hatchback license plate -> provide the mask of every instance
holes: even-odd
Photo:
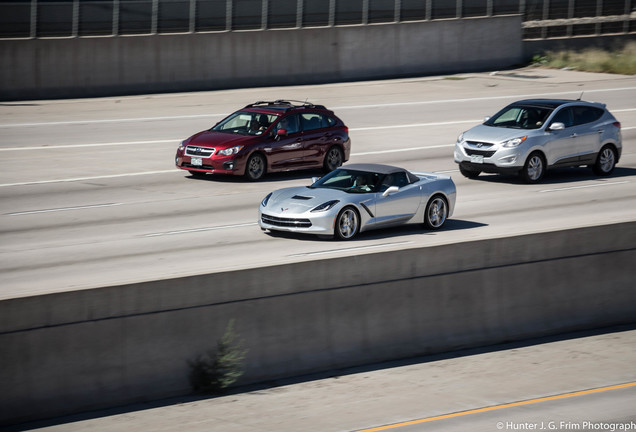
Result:
[[[201,166],[203,165],[202,160],[202,158],[191,158],[191,165],[196,166]]]
[[[484,160],[484,159],[483,155],[472,155],[470,156],[471,160],[471,163],[474,163],[483,164]]]

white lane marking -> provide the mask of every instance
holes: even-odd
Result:
[[[614,185],[629,183],[629,181],[623,181],[619,182],[601,183],[596,184],[577,186],[568,187],[562,188],[548,189],[539,191],[539,193],[543,193],[561,191],[571,190],[576,189],[580,189],[598,187]]]
[[[254,222],[252,223],[247,223],[230,225],[210,227],[199,228],[183,230],[165,232],[149,234],[144,235],[144,237],[151,237],[166,236],[171,235],[192,233],[209,231],[229,229],[234,228],[258,225]]]
[[[161,143],[180,143],[183,139],[176,138],[178,139],[164,140],[133,141],[123,142],[118,142],[96,143],[86,144],[64,145],[43,146],[31,147],[20,147],[4,148],[0,148],[0,151],[42,150],[53,149],[76,148],[93,147],[110,146],[133,145],[137,145]]]
[[[5,184],[0,184],[0,187],[22,186],[27,185],[34,185],[55,183],[68,182],[84,181],[91,180],[104,179],[124,177],[137,176],[168,173],[182,171],[174,167],[174,169],[168,170],[153,171],[132,173],[119,174],[85,177],[74,178],[64,179],[46,180],[29,182],[15,183]]]
[[[452,125],[462,123],[479,123],[483,121],[483,120],[464,120],[454,121],[440,122],[426,123],[406,124],[402,125],[380,126],[371,127],[353,128],[348,129],[351,131],[364,131],[371,130],[390,129],[405,128],[422,127],[435,126]]]
[[[5,127],[22,127],[45,126],[63,125],[84,124],[116,123],[119,122],[136,122],[151,121],[172,120],[196,118],[215,117],[220,117],[228,115],[226,114],[195,114],[193,115],[170,116],[150,117],[128,118],[92,120],[74,120],[70,121],[48,122],[26,123],[16,123],[0,124],[0,128]]]
[[[77,210],[86,209],[100,208],[107,207],[111,207],[123,205],[123,203],[108,203],[106,204],[102,204],[79,206],[69,207],[49,209],[37,210],[8,213],[7,215],[11,216],[26,215],[44,213],[56,212]]]
[[[300,257],[321,255],[339,253],[344,252],[364,250],[371,249],[394,246],[409,244],[415,243],[412,241],[405,241],[403,242],[387,243],[375,245],[356,247],[338,249],[323,251],[311,252],[289,255],[287,257]]]
[[[580,94],[580,90],[575,91],[526,94],[521,95],[495,96],[470,98],[439,100],[404,102],[380,104],[358,105],[348,106],[332,107],[331,110],[340,110],[370,108],[377,108],[397,106],[428,105],[428,104],[451,103],[490,100],[513,99],[520,99],[541,96],[551,96],[569,94]],[[22,123],[14,123],[0,124],[0,128],[39,126],[66,125],[75,124],[91,124],[121,122],[132,122],[153,121],[170,120],[226,116],[227,113],[222,114],[215,113],[211,114],[199,114],[174,116],[147,117],[93,120],[78,120],[54,122]],[[628,87],[624,88],[616,88],[585,90],[585,93],[594,93],[619,91],[636,90],[636,87]],[[612,112],[630,111],[629,110],[612,110]]]
[[[442,144],[444,145],[439,145],[419,147],[408,148],[398,149],[385,150],[375,151],[356,153],[352,153],[351,156],[357,156],[374,155],[379,154],[394,153],[411,151],[442,148],[450,147],[454,147],[456,144]]]

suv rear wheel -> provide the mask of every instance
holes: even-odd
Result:
[[[603,176],[610,175],[613,171],[615,166],[616,160],[616,152],[612,146],[606,144],[601,150],[598,155],[597,159],[593,167],[594,172],[598,175]]]

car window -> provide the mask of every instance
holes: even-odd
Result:
[[[311,186],[311,188],[325,188],[342,190],[348,193],[362,193],[377,192],[382,182],[383,175],[377,173],[361,171],[341,169],[337,169],[323,177]]]
[[[296,133],[300,131],[299,119],[297,114],[292,114],[284,117],[280,120],[277,129],[286,129],[288,134],[292,134]]]
[[[559,122],[564,124],[565,128],[571,127],[574,124],[572,112],[572,107],[566,107],[557,112],[553,119],[552,118],[552,123]]]
[[[322,117],[324,117],[319,114],[311,113],[304,113],[300,115],[303,130],[306,131],[318,129],[325,127]]]
[[[576,106],[573,108],[574,118],[574,124],[579,125],[593,122],[599,119],[603,115],[604,111],[600,109],[594,107],[584,106]]]
[[[239,111],[232,114],[212,128],[214,131],[247,135],[260,135],[267,129],[276,118],[276,116],[266,114],[243,111]]]
[[[539,129],[553,110],[545,107],[514,105],[505,108],[484,123],[490,126],[523,129]]]

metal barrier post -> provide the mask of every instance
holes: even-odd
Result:
[[[268,0],[262,0],[261,15],[261,30],[266,30],[268,25],[268,13],[269,7]]]
[[[394,22],[399,23],[401,20],[401,0],[395,0],[394,7]]]
[[[31,0],[30,17],[30,38],[34,40],[37,36],[37,0]]]
[[[118,36],[119,34],[120,9],[120,0],[113,0],[113,9],[112,30],[112,36]]]
[[[232,0],[226,0],[226,30],[231,32],[232,28],[232,19],[233,7]]]
[[[329,5],[329,11],[328,26],[332,28],[335,24],[335,16],[336,4],[336,0],[330,0]]]
[[[189,33],[195,33],[196,29],[196,0],[190,0],[189,7]]]
[[[157,34],[158,26],[158,1],[160,0],[152,0],[151,25],[151,32],[152,36]]]

